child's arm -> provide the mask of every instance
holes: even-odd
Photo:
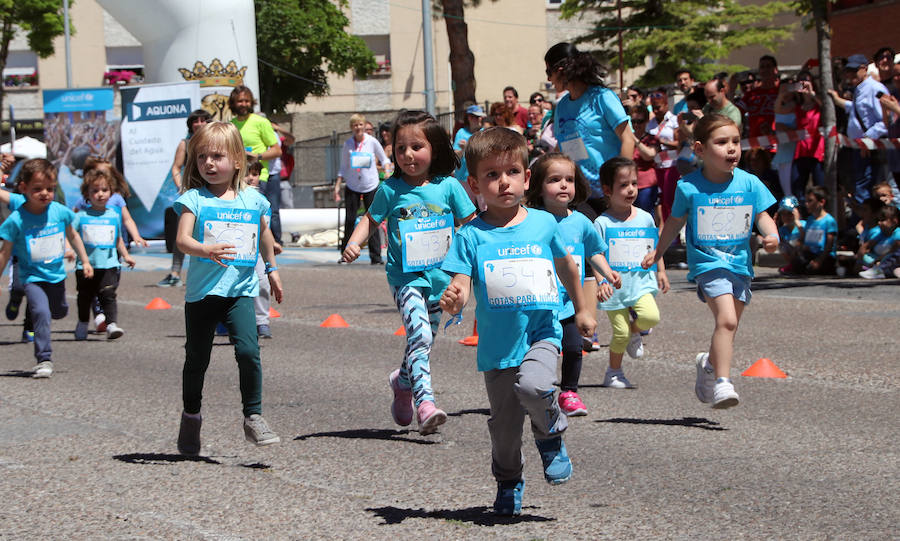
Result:
[[[622,282],[620,274],[616,271],[612,270],[605,257],[602,253],[597,253],[590,258],[589,261],[594,268],[601,273],[601,275],[609,281],[615,289],[621,288]]]
[[[657,272],[657,281],[659,290],[664,294],[668,292],[670,288],[670,283],[667,275],[663,258],[661,257],[657,263],[658,267]]]
[[[93,269],[88,259],[88,257],[82,241],[80,237],[71,225],[66,225],[66,236],[68,241],[81,261],[83,266],[83,273],[85,278],[93,278]]]
[[[456,273],[442,295],[439,302],[442,310],[450,314],[457,314],[461,312],[468,300],[471,289],[471,277],[461,273]]]
[[[666,250],[671,244],[687,221],[687,215],[678,218],[671,216],[666,220],[659,238],[656,249],[650,251],[644,258],[641,265],[643,269],[648,269],[662,257]],[[660,245],[663,247],[661,251],[659,249]]]
[[[764,248],[768,253],[772,253],[777,249],[779,241],[777,226],[771,216],[765,212],[759,212],[756,218],[757,227],[764,236],[762,243]]]
[[[186,160],[186,144],[184,139],[182,139],[177,146],[171,169],[172,180],[180,192],[181,191],[182,185],[182,169]]]
[[[132,256],[129,253],[123,239],[120,234],[117,239],[117,250],[119,255],[123,258],[126,263],[130,268],[134,268],[136,263]]]
[[[136,244],[144,247],[148,247],[149,243],[141,237],[135,222],[127,208],[128,207],[122,207],[121,211],[122,215],[122,221],[125,228]]]
[[[577,265],[571,255],[567,254],[566,256],[554,258],[554,263],[559,278],[569,295],[573,303],[576,312],[575,316],[576,324],[583,336],[588,337],[592,336],[596,328],[596,321],[590,314],[584,298],[583,291],[580,282],[580,274]]]
[[[228,267],[222,260],[233,260],[236,253],[234,245],[225,243],[208,244],[204,244],[194,239],[192,234],[196,220],[196,216],[189,210],[185,208],[182,212],[179,219],[176,237],[176,246],[185,254],[197,257],[206,258],[224,267]]]
[[[360,244],[369,239],[378,228],[380,223],[375,222],[371,215],[367,212],[363,220],[358,223],[350,237],[342,255],[343,262],[351,262],[357,259],[361,253]]]
[[[457,227],[461,226],[468,222],[472,220],[477,216],[477,212],[473,212],[468,216],[464,218],[455,220],[455,223]]]
[[[265,264],[267,277],[269,281],[271,292],[277,303],[281,304],[283,296],[283,289],[281,280],[277,269],[275,255],[275,249],[276,243],[270,229],[268,227],[265,216],[261,217],[261,240],[260,245],[261,255]]]
[[[3,243],[0,246],[0,272],[7,268],[6,266],[12,255],[12,251],[13,245],[12,241],[1,239],[0,240]]]

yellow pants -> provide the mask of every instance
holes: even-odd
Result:
[[[631,337],[631,320],[628,307],[606,312],[613,330],[613,335],[609,348],[611,352],[619,354],[624,353]],[[632,307],[637,315],[636,327],[642,331],[647,330],[658,324],[660,319],[659,312],[653,295],[649,293],[642,296]]]

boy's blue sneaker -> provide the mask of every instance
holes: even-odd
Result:
[[[218,336],[228,336],[228,329],[223,323],[219,322],[216,327],[215,334]]]
[[[34,342],[34,331],[27,330],[23,330],[22,335],[22,342]]]
[[[548,439],[535,441],[540,454],[543,465],[545,478],[548,483],[553,484],[560,484],[570,480],[572,473],[572,465],[570,460],[563,440],[561,436]]]
[[[19,310],[21,303],[22,299],[21,295],[15,299],[13,294],[10,294],[10,297],[8,303],[5,308],[5,315],[8,320],[14,320],[18,316]]]
[[[497,493],[493,507],[495,514],[503,516],[512,516],[521,514],[522,497],[524,488],[524,480],[512,480],[508,481],[497,481],[498,488]]]

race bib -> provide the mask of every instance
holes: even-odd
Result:
[[[607,254],[608,263],[613,270],[620,271],[642,270],[641,263],[646,255],[656,247],[658,239],[658,231],[654,228],[628,228],[610,227],[605,230],[609,247]],[[649,270],[658,270],[655,263]]]
[[[696,210],[694,241],[699,246],[716,246],[741,244],[749,239],[753,218],[753,204],[748,204],[748,197],[742,193],[733,193],[720,195],[698,194],[693,195],[693,205]]]
[[[583,245],[579,244],[580,245],[571,246],[567,245],[566,248],[567,252],[571,255],[578,269],[581,282],[583,284],[585,276],[584,267],[585,266],[584,259],[584,250]]]
[[[399,222],[399,228],[401,239],[403,266],[404,272],[415,272],[437,267],[443,262],[452,241],[454,220],[452,214],[424,218],[403,220]]]
[[[60,224],[54,224],[35,231],[26,235],[26,239],[31,262],[47,264],[58,262],[62,260],[65,252],[65,243],[64,226]]]
[[[222,260],[227,264],[238,266],[255,266],[257,260],[260,231],[260,210],[246,209],[232,209],[221,207],[204,207],[200,213],[200,224],[202,228],[202,244],[217,244],[224,243],[234,245],[234,260]],[[201,258],[206,261],[210,259]]]
[[[821,229],[809,229],[805,231],[804,243],[805,245],[820,248],[824,248],[825,231]]]
[[[373,155],[369,153],[361,152],[354,152],[356,151],[350,153],[350,163],[351,167],[357,169],[364,168],[368,168],[371,166]]]
[[[489,310],[500,311],[559,309],[560,305],[559,287],[549,247],[539,244],[514,244],[501,243],[479,246],[478,260],[483,262],[480,271],[485,290],[486,302]]]
[[[576,135],[575,135],[569,139],[559,142],[562,152],[575,162],[580,162],[589,159],[589,155],[582,139]]]
[[[117,227],[115,221],[110,218],[82,218],[81,225],[81,235],[83,242],[86,246],[97,248],[115,248]]]

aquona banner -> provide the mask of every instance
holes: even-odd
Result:
[[[132,193],[127,205],[144,238],[159,238],[163,236],[165,211],[178,196],[178,190],[172,178],[171,169],[178,144],[187,136],[187,118],[193,110],[200,107],[200,85],[196,82],[150,85],[121,88],[122,106],[121,138],[122,146],[122,168]]]

